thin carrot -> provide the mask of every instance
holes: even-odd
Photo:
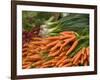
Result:
[[[66,64],[62,67],[69,67],[73,65],[71,62]]]
[[[27,60],[28,58],[28,61],[34,61],[41,60],[41,57],[37,54],[35,54],[31,56],[28,56]]]
[[[45,39],[50,40],[59,40],[60,39],[59,36],[54,36],[52,37],[48,37]]]
[[[69,38],[72,38],[73,36],[76,37],[75,35],[71,35],[67,34],[68,35],[60,36],[61,41],[62,40],[67,39]]]
[[[47,43],[46,49],[51,47],[58,43],[58,39],[57,41],[52,42],[48,44]]]
[[[90,47],[86,48],[86,51],[88,57],[89,55],[89,48]]]
[[[59,40],[58,42],[55,46],[50,49],[51,52],[55,51],[57,48],[61,46],[61,44]]]
[[[70,55],[68,54],[73,51],[78,44],[78,40],[76,40],[72,45],[70,49],[67,51],[66,55]]]
[[[87,60],[84,62],[84,66],[88,66],[88,61]]]
[[[62,45],[60,49],[61,50],[62,49],[69,43],[75,39],[75,37],[72,37],[72,38],[64,40],[65,41]]]
[[[73,31],[63,31],[65,32],[60,32],[61,35],[71,34],[75,34],[74,33]]]
[[[38,61],[32,64],[33,66],[37,66],[42,64],[42,61]]]
[[[85,51],[84,55],[83,59],[84,58],[85,61],[87,59],[87,55]]]
[[[28,55],[27,54],[29,53],[26,52],[22,53],[23,58],[24,57]]]
[[[79,59],[80,59],[81,55],[81,50],[79,54],[78,54],[73,62],[73,64],[76,64]]]
[[[29,48],[24,48],[23,47],[22,52],[26,52],[28,49]]]
[[[70,60],[72,59],[65,59],[65,60],[61,62],[62,63],[57,66],[60,67],[61,67],[66,64],[72,61]]]
[[[82,54],[81,56],[80,63],[83,64],[84,62],[84,55]]]
[[[52,57],[59,55],[60,51],[59,49],[58,51],[57,51],[53,53],[49,54],[49,56],[54,56]]]
[[[85,46],[84,48],[83,46],[82,51],[81,53],[84,54],[85,52]]]
[[[67,52],[61,52],[61,54],[59,56],[60,58],[67,55],[65,53]]]
[[[64,61],[66,59],[66,56],[62,57],[56,64],[57,67],[62,61]]]

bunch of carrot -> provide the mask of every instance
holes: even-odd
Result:
[[[79,39],[78,39],[76,34],[78,33],[71,31],[63,31],[65,32],[60,32],[58,36],[51,36],[44,38],[37,37],[33,37],[31,41],[28,43],[26,43],[24,44],[22,49],[23,55],[22,54],[23,59],[22,64],[23,62],[22,67],[23,69],[36,68],[41,68],[58,67],[65,67],[78,66],[85,65],[83,66],[88,66],[89,64],[89,47],[84,47],[80,49],[80,50],[76,52],[74,56],[72,57],[69,56],[76,48],[79,42]]]

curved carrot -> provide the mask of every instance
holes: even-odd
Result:
[[[67,51],[66,55],[70,55],[68,54],[73,51],[76,47],[78,44],[78,40],[76,40],[72,45],[70,49]]]

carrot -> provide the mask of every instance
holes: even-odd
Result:
[[[43,65],[51,64],[52,63],[56,63],[56,60],[54,59],[43,63]]]
[[[33,37],[32,40],[39,41],[41,41],[43,39],[38,37]]]
[[[26,52],[25,52],[21,54],[23,55],[21,56],[26,57],[28,53]]]
[[[73,51],[78,44],[78,40],[76,40],[71,47],[67,52],[66,55],[70,55],[68,54]]]
[[[71,34],[75,34],[74,33],[73,31],[64,31],[59,33],[62,35]]]
[[[84,66],[88,66],[88,61],[87,60],[84,62]]]
[[[72,37],[72,38],[64,40],[65,41],[61,46],[60,51],[62,49],[69,43],[75,39],[75,37]]]
[[[90,47],[86,48],[86,51],[88,57],[89,55],[89,48]]]
[[[56,64],[57,67],[62,61],[64,61],[66,59],[66,56],[62,57]]]
[[[25,69],[30,65],[23,65],[22,68]]]
[[[52,67],[55,65],[51,63],[51,64],[42,65],[41,68],[45,68]]]
[[[57,45],[58,40],[53,42],[52,42],[48,44],[47,43],[46,49],[51,47],[55,45],[56,43]]]
[[[22,52],[26,52],[28,49],[29,48],[24,48],[23,47]]]
[[[65,64],[63,67],[71,67],[73,65],[70,61],[70,63]]]
[[[37,66],[42,64],[42,61],[38,61],[32,64],[33,66]]]
[[[28,43],[23,43],[25,44],[21,47],[26,48],[28,47]]]
[[[73,58],[72,59],[72,63],[74,61],[76,57],[80,54],[80,52],[79,50]]]
[[[50,40],[59,40],[60,39],[59,36],[54,36],[52,37],[48,37],[45,39]]]
[[[60,51],[59,49],[58,51],[57,51],[53,53],[49,54],[49,56],[54,56],[52,57],[59,55]]]
[[[61,40],[68,39],[68,38],[72,38],[73,36],[76,37],[75,35],[70,35],[66,34],[68,35],[60,36],[60,38]]]
[[[81,50],[79,54],[78,52],[78,54],[75,59],[74,58],[73,64],[76,64],[79,59],[80,59],[81,55]]]
[[[87,55],[85,51],[83,59],[86,60],[87,59]]]
[[[83,64],[84,62],[84,55],[82,53],[80,63]]]
[[[43,41],[35,41],[31,42],[32,44],[39,45],[44,44]]]
[[[70,60],[72,59],[65,59],[65,60],[61,62],[62,63],[57,66],[60,67],[61,67],[66,64],[72,61]]]
[[[50,51],[52,52],[56,50],[57,48],[61,46],[61,44],[59,40],[58,42],[53,48],[52,47]]]
[[[60,58],[64,56],[66,56],[65,52],[62,52],[59,56]]]
[[[82,54],[86,53],[85,52],[85,47],[83,47],[82,50]]]
[[[24,69],[26,69],[30,68],[31,62],[24,62],[22,65],[23,70]]]
[[[28,61],[36,61],[41,60],[41,57],[39,55],[35,54],[31,56],[28,56]]]

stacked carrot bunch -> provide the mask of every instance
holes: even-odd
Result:
[[[23,62],[22,67],[23,69],[36,68],[42,68],[59,67],[63,67],[80,66],[85,66],[89,65],[89,47],[85,47],[79,48],[81,49],[76,52],[75,52],[74,56],[70,56],[70,55],[76,48],[79,42],[79,39],[77,37],[75,32],[71,31],[63,31],[65,32],[60,32],[58,36],[52,36],[51,38],[51,36],[44,38],[37,37],[33,37],[31,41],[28,43],[26,43],[24,44],[22,49],[23,55],[22,54],[23,59],[22,64]]]

